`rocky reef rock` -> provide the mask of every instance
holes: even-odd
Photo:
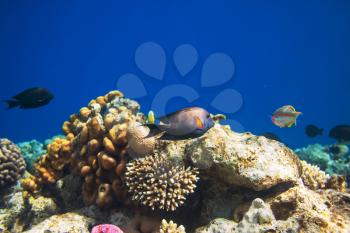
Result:
[[[175,155],[191,161],[193,165],[201,170],[209,179],[213,179],[224,182],[228,185],[233,185],[245,187],[257,190],[262,190],[270,188],[278,184],[287,183],[296,183],[300,175],[300,171],[299,160],[295,154],[281,143],[247,133],[242,134],[233,132],[226,127],[217,124],[201,137],[195,139],[178,142],[159,142],[156,153],[165,155],[170,158]]]
[[[221,232],[244,233],[248,233],[271,232],[276,232],[276,220],[269,205],[265,204],[263,200],[258,198],[253,201],[251,206],[241,221],[242,222],[237,223],[233,221],[230,221],[221,219],[217,219],[213,221],[207,226],[196,229],[196,233],[208,233]]]
[[[19,187],[12,187],[12,188],[0,191],[0,229],[6,230],[10,230],[15,225],[16,219],[17,219],[25,212],[26,208],[22,194],[18,188]]]
[[[90,228],[95,223],[93,219],[86,217],[76,213],[64,213],[66,214],[58,215],[54,215],[40,223],[34,226],[29,230],[24,232],[27,233],[37,233],[42,232],[42,233],[46,232],[55,233],[67,232],[72,233],[90,233],[89,227]]]
[[[24,227],[29,227],[33,224],[39,223],[46,218],[61,211],[54,199],[47,197],[41,196],[35,197],[37,198],[27,196],[22,190],[19,186],[14,186],[10,188],[3,190],[0,194],[0,229],[1,229],[13,232],[23,232]]]
[[[223,218],[219,218],[211,221],[209,225],[201,227],[197,229],[196,229],[195,233],[236,233],[237,223],[233,221],[228,220]]]
[[[82,181],[81,177],[75,176],[71,174],[70,174],[63,177],[57,181],[55,185],[56,195],[61,202],[60,204],[62,205],[64,209],[69,210],[75,209],[83,207],[82,197],[81,192]]]
[[[318,194],[302,185],[298,185],[285,192],[273,197],[266,198],[265,202],[259,198],[253,200],[249,209],[238,222],[232,220],[216,219],[210,222],[207,226],[201,227],[196,229],[195,233],[213,233],[220,232],[243,233],[276,232],[308,232],[312,233],[321,232],[325,233],[332,232],[342,232],[347,233],[350,219],[349,208],[343,209],[341,215],[338,208],[328,208],[336,203],[340,204],[346,202],[349,206],[349,195],[344,193],[332,192],[332,194],[326,192],[329,196],[325,194]],[[331,197],[338,198],[338,202],[330,201]],[[339,211],[334,211],[336,209]]]

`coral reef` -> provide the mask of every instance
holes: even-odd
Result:
[[[26,165],[18,147],[8,139],[0,139],[0,188],[6,185],[15,183],[23,174],[25,170]]]
[[[345,176],[347,181],[350,182],[350,172],[349,153],[349,149],[347,145],[340,144],[326,145],[325,146],[318,144],[310,145],[304,148],[296,149],[295,152],[299,157],[300,159],[317,166],[326,173],[330,175],[340,175]]]
[[[249,209],[240,223],[237,224],[237,232],[244,232],[248,233],[253,232],[266,232],[275,230],[271,228],[272,223],[276,220],[271,209],[266,205],[262,199],[256,198],[258,199],[253,200],[251,207]]]
[[[301,177],[305,185],[310,188],[314,190],[325,188],[328,180],[329,180],[329,175],[328,175],[324,172],[320,170],[317,166],[308,164],[304,161],[301,161],[302,171]]]
[[[35,171],[35,176],[30,176],[22,181],[22,186],[26,189],[32,192],[38,191],[42,184],[51,184],[55,183],[58,179],[62,177],[65,166],[70,163],[70,157],[72,152],[70,142],[67,138],[55,138],[52,143],[47,146],[47,154],[43,155],[34,165]]]
[[[141,125],[146,122],[143,114],[139,113],[140,106],[134,101],[124,98],[120,92],[112,92],[94,100],[63,124],[65,138],[54,139],[47,147],[47,152],[35,165],[35,174],[23,181],[23,187],[30,191],[38,191],[29,195],[22,191],[14,192],[13,198],[25,197],[24,201],[16,205],[11,201],[0,206],[0,214],[6,221],[0,227],[15,232],[43,232],[47,231],[58,232],[59,227],[68,232],[88,232],[96,224],[113,224],[128,233],[185,232],[182,227],[175,226],[174,222],[184,226],[188,232],[206,233],[219,232],[347,232],[350,227],[350,198],[343,176],[328,175],[317,167],[300,160],[296,154],[282,143],[248,133],[236,133],[218,123],[200,137],[182,140],[163,140],[159,138],[145,138],[149,131]],[[333,161],[335,151],[346,152],[343,148],[325,150]],[[16,216],[10,220],[10,212]]]
[[[228,185],[233,185],[246,187],[257,191],[267,189],[279,184],[290,183],[296,183],[300,175],[300,169],[299,160],[295,154],[281,143],[247,133],[241,134],[235,133],[223,126],[217,124],[201,137],[194,139],[174,142],[172,141],[159,141],[159,145],[157,145],[154,153],[161,154],[168,158],[175,157],[182,159],[187,159],[191,161],[195,167],[199,168],[202,174],[208,179],[225,182]]]
[[[161,223],[160,229],[160,233],[186,233],[185,230],[184,226],[180,225],[181,226],[177,226],[177,224],[172,221],[167,222],[167,221],[163,219]]]
[[[122,201],[126,199],[126,191],[122,184],[121,177],[124,172],[127,161],[127,130],[130,122],[138,121],[143,122],[143,115],[139,113],[140,106],[134,101],[123,98],[123,94],[117,91],[113,91],[104,96],[92,100],[87,107],[80,109],[80,113],[72,116],[69,122],[64,122],[63,129],[67,136],[73,135],[71,142],[72,146],[71,167],[72,171],[84,177],[83,192],[83,199],[86,204],[96,204],[101,207],[107,207],[116,201]]]
[[[310,145],[305,148],[297,149],[296,148],[295,152],[301,160],[303,160],[311,164],[316,165],[321,169],[325,171],[328,166],[328,164],[331,159],[331,157],[329,153],[327,153],[327,152],[323,146],[319,144],[314,144],[316,145]]]
[[[19,189],[15,186],[0,192],[0,229],[7,230],[11,231],[10,230],[14,231],[16,222],[16,218],[17,219],[24,213],[26,209],[25,202],[23,198],[22,193],[17,190]]]
[[[245,214],[241,221],[238,223],[231,221],[221,219],[217,219],[213,221],[208,225],[197,229],[196,233],[226,232],[239,233],[245,233],[268,232],[276,232],[276,220],[270,207],[262,199],[258,198],[253,200],[251,205],[249,209]]]
[[[62,210],[57,204],[54,199],[49,197],[39,196],[36,198],[28,196],[19,186],[14,186],[0,193],[0,229],[7,230],[11,232],[23,232],[24,228],[40,222],[54,214],[56,214]]]
[[[132,199],[137,201],[144,205],[151,207],[153,209],[157,208],[169,211],[174,211],[177,207],[182,205],[187,195],[193,192],[196,186],[195,184],[198,179],[198,173],[197,169],[185,168],[183,166],[173,163],[164,156],[150,156],[140,159],[134,160],[127,164],[127,170],[125,176],[126,184],[132,195]]]
[[[102,208],[106,207],[118,200],[122,201],[126,199],[126,191],[122,184],[121,176],[124,172],[127,161],[127,131],[129,123],[135,121],[144,122],[144,117],[139,111],[140,106],[134,101],[123,98],[123,94],[117,91],[112,91],[104,96],[100,96],[90,102],[87,107],[81,108],[78,114],[71,115],[70,120],[63,123],[63,128],[66,138],[55,138],[52,143],[48,145],[47,152],[35,165],[36,175],[35,180],[29,178],[23,182],[25,188],[29,190],[34,191],[40,188],[41,184],[54,183],[62,176],[65,168],[70,169],[73,173],[84,177],[84,183],[82,189],[84,204],[96,204]]]
[[[32,170],[32,166],[38,158],[42,155],[46,153],[46,149],[44,145],[40,142],[36,140],[30,140],[32,141],[20,142],[22,143],[17,143],[18,148],[19,147],[24,158],[27,166],[27,168],[30,172]]]
[[[44,143],[42,143],[36,140],[32,140],[23,142],[17,143],[17,145],[20,149],[25,161],[27,166],[27,170],[32,171],[33,171],[33,164],[43,155],[47,152],[47,146],[52,143],[55,138],[64,138],[64,136],[62,135],[58,135],[48,139],[46,139]]]
[[[279,194],[273,194],[264,200],[258,198],[252,201],[249,209],[245,211],[244,215],[239,221],[216,219],[210,222],[207,226],[201,227],[196,229],[195,233],[208,233],[221,232],[244,233],[267,232],[327,232],[347,232],[350,218],[347,214],[350,210],[340,212],[334,210],[340,210],[334,207],[328,208],[328,205],[334,206],[336,202],[329,196],[336,196],[342,200],[337,203],[344,203],[346,199],[344,196],[348,197],[348,194],[341,193],[334,191],[323,191],[319,194],[310,190],[301,184]],[[349,205],[349,198],[347,201],[346,205]],[[335,195],[334,192],[339,194]]]

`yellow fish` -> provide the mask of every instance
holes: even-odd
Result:
[[[148,123],[150,124],[154,124],[155,122],[155,116],[153,111],[149,111],[148,114]]]

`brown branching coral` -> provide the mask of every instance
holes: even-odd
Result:
[[[151,207],[153,209],[157,208],[166,210],[167,211],[173,211],[184,203],[187,195],[193,192],[196,186],[196,182],[198,179],[198,170],[189,168],[185,169],[184,167],[167,160],[165,156],[148,156],[144,158],[132,161],[127,164],[127,170],[125,174],[125,180],[133,199],[144,205]]]
[[[304,161],[300,161],[301,169],[301,177],[303,181],[304,184],[311,189],[315,190],[325,188],[327,181],[329,177],[326,173],[320,170],[317,166],[309,164],[308,163]]]
[[[172,221],[167,222],[167,221],[163,219],[161,223],[160,232],[161,233],[185,233],[185,229],[184,226],[180,225],[181,226],[177,226],[177,224]]]
[[[15,183],[25,171],[26,164],[20,152],[20,149],[13,143],[10,140],[6,139],[0,139],[0,187],[4,186],[8,184]]]
[[[58,179],[62,177],[63,173],[63,169],[70,163],[71,159],[71,155],[72,149],[69,137],[65,138],[55,138],[52,143],[48,145],[46,154],[42,156],[38,162],[34,164],[35,172],[36,170],[35,176],[30,176],[25,179],[21,182],[23,187],[27,190],[33,192],[37,192],[41,188],[42,184],[51,184],[55,183]]]
[[[37,187],[33,184],[54,183],[62,176],[64,170],[70,169],[74,173],[85,178],[82,189],[83,199],[86,204],[96,204],[102,208],[107,206],[115,200],[123,201],[126,197],[126,192],[121,179],[128,161],[127,148],[128,144],[127,135],[127,131],[128,127],[131,122],[144,122],[144,117],[139,111],[140,107],[137,102],[124,98],[122,93],[118,91],[112,91],[104,96],[98,97],[90,102],[87,107],[80,108],[79,113],[71,115],[69,121],[64,122],[62,128],[66,136],[66,139],[56,139],[53,143],[48,146],[48,153],[41,158],[35,165],[36,171],[36,179],[27,180],[24,185],[32,188]]]
[[[308,163],[304,161],[300,161],[301,169],[301,177],[304,184],[308,187],[313,190],[324,189],[332,189],[345,192],[346,188],[346,184],[345,179],[343,176],[333,175],[331,176],[327,174],[318,168],[317,166],[309,164]]]

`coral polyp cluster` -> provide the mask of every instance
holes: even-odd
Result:
[[[167,221],[163,219],[161,223],[160,229],[160,233],[185,233],[185,229],[184,226],[180,225],[181,226],[177,226],[177,224],[172,221],[167,222]]]
[[[186,170],[183,166],[175,164],[164,156],[148,156],[144,158],[132,161],[127,166],[127,170],[125,174],[126,185],[128,186],[129,190],[132,195],[132,199],[137,201],[144,205],[151,207],[153,209],[157,208],[166,210],[167,211],[173,211],[184,203],[187,195],[193,192],[196,186],[196,182],[198,179],[198,170],[195,168],[191,169],[189,166]]]
[[[86,205],[96,204],[100,207],[106,207],[114,200],[118,200],[123,201],[126,197],[126,192],[122,184],[121,176],[124,172],[127,161],[127,130],[130,122],[144,122],[144,115],[138,112],[140,107],[137,102],[124,98],[122,93],[118,91],[112,91],[104,96],[98,97],[90,102],[87,107],[80,108],[79,113],[71,115],[69,121],[65,121],[62,128],[66,136],[64,139],[56,138],[52,143],[48,145],[47,152],[35,165],[36,177],[27,179],[23,183],[26,188],[30,190],[38,189],[41,184],[54,183],[62,176],[65,168],[69,169],[75,174],[84,177],[84,181],[82,189],[83,199]]]
[[[26,165],[18,147],[8,139],[0,139],[0,187],[16,182],[24,172],[26,167]]]
[[[305,185],[311,189],[315,190],[325,188],[329,177],[326,173],[320,170],[317,166],[309,164],[308,163],[304,161],[300,161],[301,169],[301,177]]]
[[[76,173],[84,177],[83,192],[83,199],[86,205],[96,204],[100,207],[107,207],[115,200],[124,201],[126,198],[126,192],[122,184],[121,176],[125,170],[126,163],[128,162],[127,153],[127,132],[128,126],[131,122],[143,120],[143,115],[138,113],[140,106],[134,101],[124,98],[121,92],[115,91],[91,101],[87,107],[81,108],[79,114],[72,115],[70,121],[65,122],[63,128],[64,132],[68,135],[74,135],[71,143],[73,148],[71,159],[71,169]]]

